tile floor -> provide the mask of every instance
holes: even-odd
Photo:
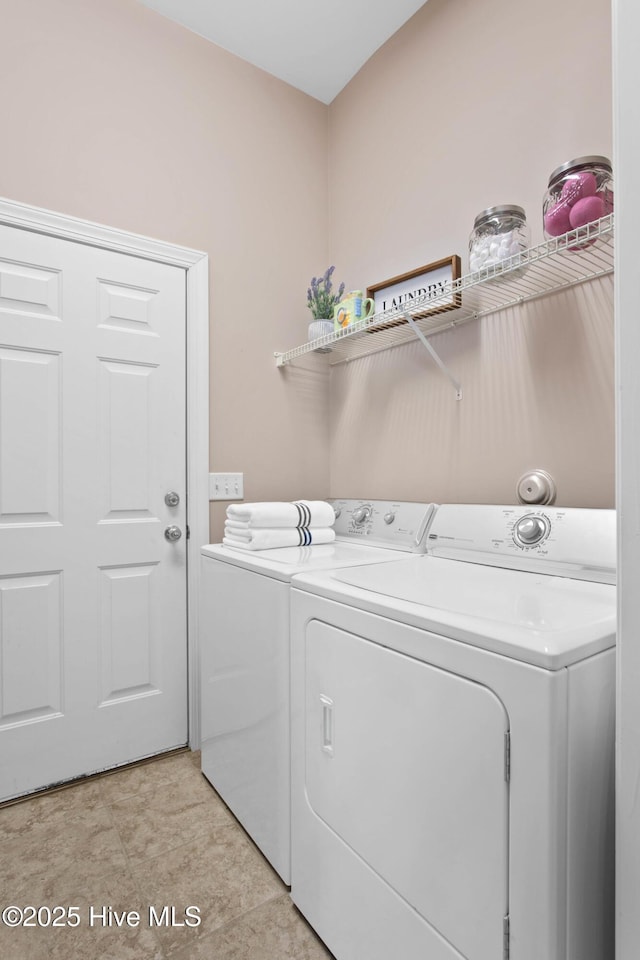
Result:
[[[185,751],[92,779],[0,809],[0,907],[77,907],[80,921],[76,926],[10,927],[0,921],[0,959],[5,960],[191,960],[331,960],[331,956],[290,902],[288,891],[203,776],[199,767],[199,754]],[[178,926],[190,906],[198,907],[201,921],[198,927]],[[47,909],[40,911],[40,921],[46,925],[50,915]],[[139,913],[139,924],[133,915],[123,920],[123,911]],[[159,926],[150,915],[153,906]]]

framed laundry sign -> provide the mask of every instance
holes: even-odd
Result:
[[[412,309],[412,319],[422,319],[442,312],[459,308],[461,304],[461,293],[452,291],[452,283],[461,276],[461,259],[457,254],[448,257],[368,287],[366,295],[374,300],[376,314],[391,310]],[[398,318],[376,327],[371,333],[406,322],[403,318]],[[413,307],[416,301],[425,297],[435,299],[434,307],[429,307],[428,302],[421,304],[418,312],[413,313]]]

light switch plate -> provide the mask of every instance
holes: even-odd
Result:
[[[243,473],[209,473],[209,498],[211,501],[216,500],[241,500],[244,498],[243,487]]]

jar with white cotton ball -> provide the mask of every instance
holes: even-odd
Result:
[[[548,187],[543,200],[543,225],[546,238],[551,239],[594,222],[613,212],[613,182],[611,162],[606,157],[593,155],[577,158],[561,165],[549,176]],[[569,247],[569,251],[579,250],[595,241],[587,239],[582,243]]]
[[[516,205],[506,204],[488,208],[477,215],[474,222],[474,226],[469,239],[469,266],[472,273],[504,263],[528,248],[530,244],[530,234],[524,209]],[[520,268],[509,275],[523,272],[523,268]]]

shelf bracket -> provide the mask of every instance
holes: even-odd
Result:
[[[404,311],[403,316],[415,334],[429,353],[442,372],[446,375],[452,384],[456,392],[456,400],[462,400],[462,389],[461,385],[454,377],[431,345],[426,337],[410,315],[408,311]]]

